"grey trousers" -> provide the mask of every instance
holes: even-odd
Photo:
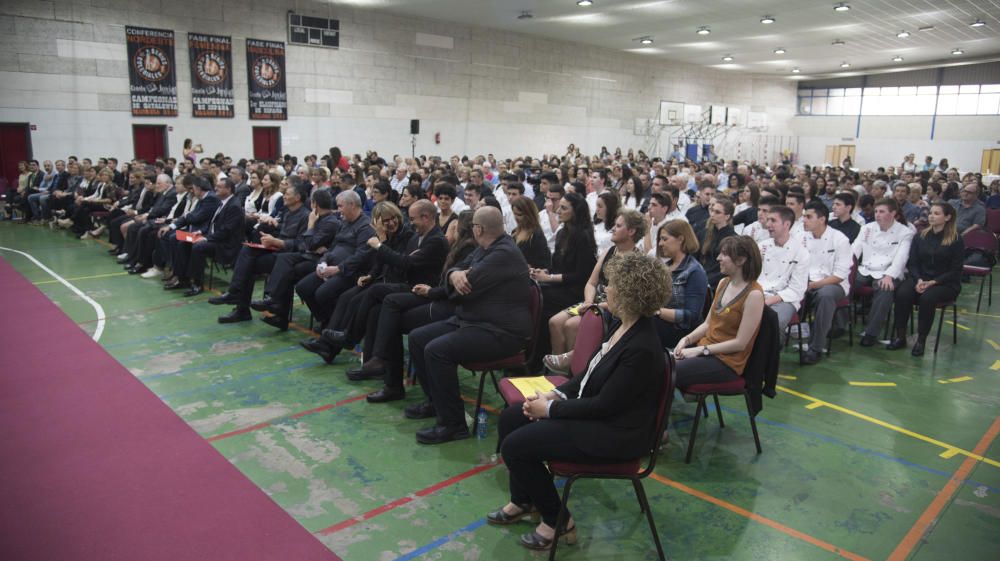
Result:
[[[786,302],[780,302],[770,306],[771,309],[777,314],[779,326],[779,332],[783,337],[786,329],[797,309],[797,305]]]
[[[863,276],[858,276],[855,281],[857,286],[872,286],[874,290],[871,307],[869,313],[867,323],[864,330],[864,334],[877,338],[893,306],[895,289],[899,283],[896,279],[891,279],[893,288],[887,291],[880,288],[879,283],[880,279],[875,279],[870,276],[865,275]]]
[[[820,353],[825,350],[828,335],[833,323],[836,310],[836,303],[847,295],[839,284],[824,285],[816,290],[807,291],[807,298],[814,320],[811,326],[811,334],[809,344],[809,350]]]

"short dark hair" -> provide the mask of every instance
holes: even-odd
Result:
[[[766,195],[762,196],[758,202],[758,207],[765,205],[772,207],[777,206],[782,204],[779,198],[771,195]]]
[[[334,201],[332,193],[327,189],[314,189],[311,196],[313,206],[320,209],[329,210],[333,208]]]
[[[814,199],[807,204],[804,208],[804,211],[813,210],[817,216],[823,218],[825,223],[828,219],[830,211],[823,201],[818,199]]]
[[[304,185],[300,185],[294,188],[294,192],[299,196],[300,201],[304,203],[308,201],[310,196],[310,189]]]
[[[447,196],[454,200],[457,196],[457,192],[456,188],[453,184],[446,182],[438,182],[434,188],[434,192],[436,196]]]
[[[539,179],[542,180],[548,181],[551,185],[555,185],[559,184],[559,180],[555,173],[549,172],[541,175]]]
[[[785,200],[792,199],[796,200],[801,204],[805,204],[805,196],[804,192],[794,189],[790,189],[786,195]]]
[[[853,212],[856,204],[856,200],[854,196],[850,193],[846,192],[839,192],[834,195],[834,200],[839,200],[846,206],[850,207]]]
[[[771,214],[778,214],[781,221],[790,224],[794,224],[795,220],[794,210],[793,212],[789,207],[782,205],[778,205],[772,207],[769,212]]]
[[[519,194],[523,195],[525,190],[524,187],[525,186],[521,183],[512,183],[508,185],[507,184],[507,189],[513,189],[518,190]]]

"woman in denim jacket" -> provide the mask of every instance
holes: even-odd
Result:
[[[662,345],[666,348],[673,348],[682,337],[701,322],[708,285],[706,272],[695,256],[699,247],[696,235],[688,222],[681,220],[672,220],[659,229],[657,245],[657,256],[664,261],[670,271],[672,279],[672,294],[670,300],[655,313],[655,322]]]

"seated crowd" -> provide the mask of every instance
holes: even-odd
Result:
[[[733,381],[743,374],[768,307],[782,333],[797,323],[808,322],[810,332],[802,362],[814,365],[847,325],[846,299],[854,293],[870,295],[860,345],[873,346],[893,309],[893,330],[887,349],[903,349],[912,309],[917,306],[917,336],[911,354],[922,356],[937,305],[955,300],[961,289],[963,264],[994,257],[965,253],[962,236],[986,224],[986,203],[994,204],[1000,183],[984,186],[981,177],[941,165],[919,171],[903,166],[859,172],[847,167],[667,160],[619,150],[588,157],[571,145],[565,154],[500,160],[490,156],[383,160],[375,151],[347,158],[335,147],[326,155],[272,162],[230,159],[222,154],[199,160],[187,149],[183,161],[129,162],[118,171],[115,159],[23,162],[17,190],[6,201],[21,220],[68,229],[82,239],[108,236],[110,251],[130,274],[163,280],[163,288],[191,297],[202,293],[208,262],[232,269],[228,288],[207,302],[233,308],[217,318],[221,324],[251,321],[255,310],[268,325],[287,331],[296,297],[308,307],[320,336],[302,341],[303,348],[331,364],[344,349],[363,348],[364,364],[347,372],[349,380],[379,379],[384,386],[366,397],[371,404],[404,399],[404,336],[408,336],[409,365],[426,398],[405,408],[406,418],[435,420],[415,434],[419,443],[434,444],[470,437],[457,368],[516,355],[534,335],[533,313],[540,329],[525,373],[568,372],[581,312],[597,305],[608,325],[605,341],[582,376],[503,413],[500,447],[511,473],[511,502],[488,517],[492,524],[510,524],[537,509],[543,519],[536,532],[521,538],[527,547],[546,548],[554,540],[558,497],[540,462],[553,457],[611,459],[641,450],[667,350],[678,360],[674,374],[678,387]],[[530,308],[532,281],[541,286],[541,310]],[[254,298],[256,280],[262,279],[262,297]]]

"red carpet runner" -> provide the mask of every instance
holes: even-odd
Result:
[[[290,561],[339,559],[254,485],[12,267],[0,257],[0,483],[0,560],[114,561]]]

